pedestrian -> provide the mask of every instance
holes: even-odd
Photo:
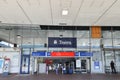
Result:
[[[56,66],[56,73],[58,76],[58,68]]]
[[[112,72],[112,73],[116,73],[115,65],[113,61],[111,61],[110,64]]]

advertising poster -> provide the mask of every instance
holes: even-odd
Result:
[[[2,59],[0,59],[0,69],[4,68],[3,67],[4,60]]]
[[[81,67],[81,60],[76,60],[76,67],[79,68]]]
[[[3,69],[4,59],[0,59],[0,73],[4,72],[3,71]]]
[[[3,72],[9,72],[10,59],[6,59],[8,60],[5,60],[4,65]]]

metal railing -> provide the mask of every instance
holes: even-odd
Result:
[[[111,67],[109,66],[105,66],[105,72],[107,73],[111,73]],[[117,74],[118,73],[120,73],[120,66],[115,66]]]

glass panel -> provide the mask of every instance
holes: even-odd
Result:
[[[74,32],[71,30],[67,31],[69,30],[64,30],[66,31],[62,31],[63,38],[64,37],[74,37]],[[60,33],[59,37],[61,35]]]
[[[23,52],[21,53],[24,54],[29,55],[30,53],[30,49],[26,48],[27,49],[22,49]]]
[[[114,62],[114,52],[112,51],[105,51],[105,72],[107,73],[111,72],[110,62],[113,60]]]
[[[73,37],[74,31],[70,30],[69,31],[67,30],[48,30],[48,37],[61,37],[60,35],[62,35],[62,37],[68,37]]]
[[[77,39],[77,47],[80,48],[89,48],[90,43],[89,45],[89,39]]]
[[[45,42],[46,44],[47,42],[47,38],[35,38],[34,41],[34,45],[39,45],[37,46],[43,47]],[[32,43],[32,45],[33,45],[33,44]]]
[[[89,38],[89,31],[76,31],[76,33],[75,37],[80,38]]]
[[[115,62],[116,66],[116,71],[119,72],[120,72],[120,51],[115,51],[116,63]]]
[[[120,39],[113,39],[114,47],[119,48],[120,48]]]
[[[98,49],[92,49],[93,55],[93,56],[92,60],[94,61],[98,60],[96,61],[101,61],[102,60],[102,56],[100,48]]]
[[[102,31],[103,38],[111,38],[111,31]]]
[[[29,61],[29,58],[24,56],[23,55],[22,62],[22,73],[28,73],[28,69],[29,65],[28,66]]]
[[[103,41],[104,47],[111,48],[112,46],[112,39],[103,39]]]
[[[91,47],[94,48],[99,48],[100,46],[100,39],[91,39]]]
[[[81,69],[86,69],[86,64],[87,66],[86,61],[86,60],[81,60]]]
[[[120,38],[120,31],[114,31],[113,34],[113,38]]]
[[[110,66],[110,62],[113,60],[114,62],[114,52],[112,51],[105,51],[105,60],[106,66]]]

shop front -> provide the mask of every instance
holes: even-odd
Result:
[[[51,74],[49,73],[60,74],[68,74],[79,73],[77,72],[82,73],[90,73],[91,71],[91,58],[93,54],[88,52],[83,52],[81,51],[82,52],[66,51],[60,51],[46,52],[40,51],[42,52],[38,51],[40,52],[32,52],[32,58],[34,59],[34,63],[33,63],[34,65],[32,69],[33,69],[34,73],[37,73],[38,74],[43,72],[39,70],[44,70],[42,69],[41,69],[40,64],[45,64],[44,67],[45,68],[44,71],[45,74]],[[84,56],[83,54],[84,53]]]

